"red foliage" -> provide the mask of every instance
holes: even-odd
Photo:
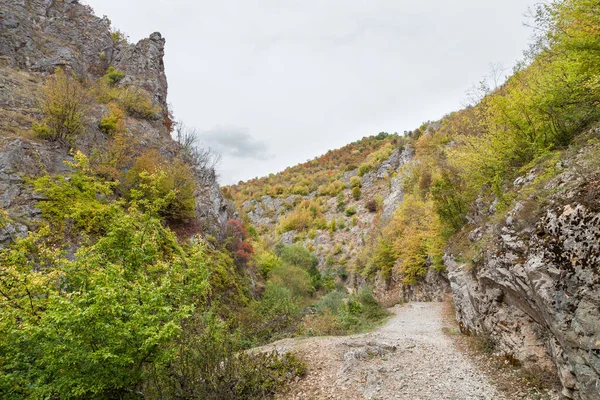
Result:
[[[226,222],[226,233],[229,238],[227,247],[234,255],[237,262],[244,267],[254,253],[253,246],[249,243],[244,241],[248,235],[247,231],[241,221],[233,219]]]
[[[174,129],[176,124],[174,120],[174,116],[170,104],[169,105],[167,111],[164,116],[164,123],[169,132],[172,133]]]
[[[372,213],[373,213],[377,212],[378,208],[378,204],[377,204],[376,200],[372,199],[370,200],[368,200],[365,205],[368,211]]]
[[[234,219],[232,219],[227,221],[226,226],[226,231],[229,236],[236,237],[240,239],[238,240],[243,240],[247,238],[247,231],[244,227],[241,221]]]
[[[236,259],[240,262],[244,264],[248,262],[251,256],[252,255],[245,252],[243,250],[239,250],[235,252]]]
[[[250,243],[246,242],[242,242],[240,246],[240,250],[237,251],[242,251],[248,254],[254,254],[254,250],[252,245]]]

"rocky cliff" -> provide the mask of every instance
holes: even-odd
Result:
[[[385,234],[384,229],[392,220],[397,209],[404,201],[405,181],[410,174],[414,163],[414,149],[400,142],[379,162],[375,163],[369,171],[363,174],[360,167],[351,164],[337,163],[329,172],[329,180],[341,186],[338,194],[331,193],[321,187],[307,194],[267,195],[244,201],[239,206],[240,210],[268,243],[300,244],[312,251],[318,256],[320,269],[324,275],[332,276],[352,290],[368,285],[373,287],[375,297],[384,304],[391,305],[400,302],[442,300],[450,290],[446,276],[430,267],[425,280],[417,285],[402,285],[403,276],[396,267],[390,276],[385,277],[380,273],[369,271],[364,274],[354,272],[356,264],[368,263],[373,245]],[[321,218],[322,222],[317,222],[308,227],[303,222],[288,227],[288,221],[302,217],[303,203],[312,208],[316,220]],[[352,153],[357,150],[339,148],[332,153]],[[362,163],[373,157],[366,152],[358,162]],[[352,192],[357,185],[360,189],[360,195],[355,197]]]
[[[86,129],[70,145],[42,140],[31,134],[32,125],[43,117],[39,109],[37,100],[45,79],[59,67],[72,74],[87,87],[92,87],[111,66],[122,72],[124,77],[118,84],[120,88],[133,88],[150,97],[155,111],[150,115],[141,117],[133,113],[125,117],[122,141],[132,144],[128,150],[132,157],[149,149],[157,149],[166,160],[181,156],[182,147],[172,139],[168,127],[170,123],[167,102],[168,89],[163,60],[165,42],[160,33],[155,33],[135,44],[129,43],[121,33],[111,31],[110,20],[96,17],[91,8],[73,0],[0,0],[0,207],[7,211],[12,222],[5,226],[0,225],[0,244],[6,244],[12,237],[24,235],[35,226],[40,214],[35,202],[41,200],[25,182],[25,178],[42,174],[64,174],[70,169],[64,161],[72,161],[72,149],[79,150],[90,156],[109,153],[108,145],[114,138],[99,128],[99,122],[109,111],[106,105],[94,100],[89,104],[84,123]],[[213,173],[205,171],[196,171],[198,178],[195,195],[197,216],[204,230],[214,233],[233,213],[227,201],[223,199]],[[123,171],[132,166],[126,163],[120,167]],[[214,177],[207,181],[206,176]]]
[[[570,399],[600,399],[600,177],[598,173],[600,152],[596,133],[592,132],[581,141],[586,144],[576,146],[554,164],[545,169],[535,168],[516,180],[513,187],[519,194],[512,207],[499,219],[495,204],[481,204],[477,212],[472,213],[467,246],[480,249],[475,257],[465,257],[466,249],[457,245],[447,254],[445,259],[459,322],[465,330],[488,336],[495,343],[497,351],[511,355],[527,366],[553,374],[557,373],[564,388],[563,395]]]

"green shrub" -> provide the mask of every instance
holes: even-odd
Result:
[[[337,291],[332,291],[321,298],[315,306],[318,311],[322,313],[328,308],[334,315],[338,314],[344,305],[344,300],[347,298],[347,294],[345,292]]]
[[[52,226],[53,234],[58,236],[63,235],[71,236],[83,232],[87,234],[97,234],[105,232],[109,228],[118,212],[119,204],[111,202],[115,185],[92,176],[89,167],[89,160],[80,152],[76,152],[75,157],[76,162],[69,165],[76,171],[68,179],[61,176],[44,176],[32,181],[35,190],[48,199],[38,204],[43,216]]]
[[[116,31],[111,32],[111,37],[114,43],[117,44],[121,43],[122,42],[127,42],[128,40],[128,36],[124,33],[118,30]]]
[[[360,188],[362,187],[362,183],[360,177],[355,176],[350,179],[350,187],[353,188]]]
[[[358,171],[358,175],[359,177],[363,177],[365,175],[373,169],[373,166],[370,164],[361,164],[359,167]]]
[[[301,316],[300,302],[301,298],[293,294],[291,289],[283,285],[290,283],[277,278],[275,281],[268,282],[260,300],[252,302],[248,308],[242,314],[240,322],[243,330],[246,331],[246,336],[249,340],[251,345],[264,343],[276,337],[280,336],[293,329],[294,324],[298,321]],[[301,294],[305,292],[300,291]]]
[[[359,200],[362,194],[361,188],[359,187],[354,187],[352,190],[352,195],[354,200]]]
[[[149,150],[136,159],[134,165],[128,173],[127,180],[131,187],[129,191],[129,198],[147,211],[155,212],[173,221],[183,221],[195,218],[196,202],[194,195],[196,184],[193,173],[190,166],[178,159],[168,162],[155,150]]]
[[[150,94],[143,89],[135,86],[129,86],[120,91],[118,98],[119,103],[128,114],[134,117],[144,119],[154,119],[160,112],[160,108],[153,104]]]
[[[321,196],[327,196],[334,197],[336,196],[346,188],[346,183],[345,185],[342,181],[336,180],[334,181],[328,185],[324,185],[319,187],[318,190],[318,194]]]
[[[279,287],[285,288],[290,291],[294,298],[299,298],[308,297],[313,294],[315,289],[312,284],[312,280],[310,275],[307,271],[300,267],[292,265],[277,265],[269,272],[269,282]]]
[[[101,131],[107,134],[113,134],[124,131],[124,121],[125,117],[123,112],[117,105],[113,103],[108,103],[108,112],[102,119],[99,123],[99,127]]]
[[[337,196],[337,210],[341,212],[342,212],[345,210],[346,206],[346,199],[344,193],[339,193]]]
[[[32,130],[34,134],[38,137],[42,139],[48,140],[52,140],[54,137],[53,131],[51,129],[47,124],[34,122],[32,125]]]
[[[40,95],[38,99],[38,105],[44,116],[42,124],[34,124],[33,129],[34,133],[45,139],[53,141],[62,140],[71,141],[78,135],[83,134],[86,114],[89,102],[89,97],[88,93],[79,82],[59,68],[55,73],[47,78]]]
[[[282,260],[285,265],[299,267],[308,272],[312,285],[314,289],[319,289],[320,286],[321,274],[317,267],[319,263],[318,257],[299,244],[291,245],[284,245],[280,243],[275,246],[275,252]]]
[[[112,66],[110,66],[107,71],[107,72],[104,77],[111,85],[115,85],[119,83],[121,80],[125,78],[126,74]]]
[[[168,345],[180,334],[182,321],[191,315],[195,299],[204,299],[209,293],[207,263],[210,259],[199,248],[196,259],[183,259],[175,237],[154,217],[142,214],[132,208],[126,213],[122,208],[106,226],[107,231],[96,243],[80,247],[74,260],[67,259],[59,248],[47,242],[46,236],[51,229],[43,228],[23,240],[19,240],[9,249],[0,251],[0,266],[18,286],[6,280],[0,281],[0,289],[15,301],[0,303],[0,387],[1,398],[122,398],[134,390],[138,390],[143,382],[151,381],[155,368],[171,361],[173,357]],[[76,213],[78,206],[75,202],[71,213]]]
[[[337,229],[337,222],[334,216],[328,225],[328,229],[330,233],[334,233]]]
[[[317,314],[311,315],[305,317],[299,331],[305,334],[316,335],[340,335],[363,331],[371,328],[380,322],[390,314],[375,300],[372,294],[372,289],[364,287],[357,294],[348,296],[344,291],[337,290],[329,293],[322,298],[315,306],[317,310]]]
[[[282,260],[274,254],[268,251],[264,251],[256,254],[256,263],[263,278],[266,279],[268,278],[270,271],[282,263]]]
[[[357,212],[356,208],[353,206],[349,206],[351,207],[346,208],[345,212],[346,216],[350,217],[355,215]]]
[[[267,353],[239,351],[223,324],[209,321],[192,322],[177,342],[175,359],[158,374],[157,382],[148,388],[149,398],[198,399],[229,399],[236,400],[269,398],[294,378],[305,376],[306,366],[291,353],[281,355],[276,352]]]

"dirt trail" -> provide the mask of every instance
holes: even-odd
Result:
[[[301,339],[287,339],[272,344],[266,347],[283,351],[296,351],[308,364],[308,375],[292,386],[288,393],[281,395],[281,399],[440,399],[448,400],[483,399],[506,399],[489,381],[487,377],[464,355],[458,351],[451,339],[442,330],[446,323],[443,318],[445,303],[411,303],[391,309],[394,315],[385,325],[370,333],[343,337],[320,337]]]

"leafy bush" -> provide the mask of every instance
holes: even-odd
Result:
[[[99,123],[100,130],[107,134],[113,134],[118,132],[122,132],[124,129],[125,116],[123,111],[114,103],[108,103],[108,112]]]
[[[286,287],[279,281],[278,283],[272,282],[268,282],[260,300],[252,302],[247,309],[245,309],[240,317],[240,324],[250,345],[265,343],[277,337],[284,336],[293,332],[294,326],[302,315],[300,305],[301,298],[295,296],[290,289]]]
[[[292,265],[278,265],[271,270],[269,274],[269,281],[279,286],[287,288],[291,292],[293,296],[298,298],[307,297],[313,294],[315,289],[312,283],[311,275],[307,271],[300,267]]]
[[[357,212],[356,208],[352,206],[351,206],[347,208],[346,208],[345,212],[346,216],[350,217],[355,215]]]
[[[88,93],[79,82],[59,68],[55,73],[47,78],[40,95],[38,99],[38,105],[44,116],[42,124],[34,124],[33,129],[34,133],[43,138],[52,141],[65,140],[69,142],[73,140],[76,136],[84,132],[85,116],[89,101],[89,97]]]
[[[362,183],[360,177],[355,176],[350,179],[350,187],[353,188],[360,188],[362,187]]]
[[[107,72],[104,77],[111,85],[115,85],[119,83],[121,80],[125,78],[126,74],[123,72],[117,69],[113,66],[110,66],[107,71]]]
[[[140,198],[129,204],[115,200],[112,184],[92,175],[85,155],[76,152],[71,178],[45,177],[32,181],[35,188],[47,199],[39,204],[49,224],[42,222],[39,230],[0,251],[0,339],[0,397],[7,400],[49,398],[142,398],[155,399],[176,396],[183,398],[265,398],[294,376],[303,375],[304,367],[293,356],[265,355],[238,352],[237,338],[218,316],[220,312],[241,306],[248,301],[243,286],[244,278],[238,271],[229,252],[215,249],[200,240],[181,247],[175,237],[155,212],[144,212],[140,206],[145,200]],[[298,307],[289,294],[289,302],[268,288],[265,297],[264,309],[281,316],[286,309],[296,321]],[[74,242],[68,239],[60,225],[71,226],[69,233],[81,240],[76,254],[70,252]]]
[[[112,220],[105,235],[92,245],[80,247],[75,260],[66,259],[58,248],[46,244],[45,236],[50,230],[44,229],[16,242],[11,249],[0,252],[1,274],[9,279],[0,281],[2,292],[9,295],[12,301],[0,303],[0,355],[0,394],[2,398],[105,398],[126,396],[152,375],[150,365],[171,360],[168,344],[179,335],[182,321],[190,315],[194,298],[203,299],[208,293],[208,274],[203,264],[181,258],[175,237],[156,219],[131,208],[128,213],[120,212]],[[197,268],[187,268],[192,262]],[[26,254],[39,256],[26,258]]]
[[[144,89],[133,85],[122,87],[112,84],[109,78],[106,77],[94,83],[91,92],[100,103],[107,104],[113,102],[119,105],[119,107],[129,115],[141,119],[155,119],[160,116],[161,110],[159,106],[154,105],[151,95]]]
[[[76,152],[75,157],[76,162],[69,164],[76,172],[67,179],[61,176],[56,177],[44,176],[32,181],[35,190],[48,199],[38,204],[43,216],[50,224],[54,233],[57,237],[68,236],[75,236],[82,232],[88,234],[97,234],[105,232],[109,228],[118,212],[120,204],[112,202],[113,192],[115,185],[96,178],[91,175],[88,158],[80,152]]]
[[[346,206],[346,198],[344,194],[345,193],[339,193],[337,196],[337,210],[341,212],[342,212],[345,210]]]
[[[362,194],[361,188],[359,187],[354,187],[352,190],[352,195],[354,200],[359,200]]]
[[[282,263],[282,260],[274,254],[268,251],[262,251],[256,254],[255,260],[263,279],[267,279],[271,270]]]
[[[293,212],[290,213],[280,219],[279,224],[278,231],[282,233],[295,230],[304,232],[313,228],[322,229],[326,226],[326,221],[322,215],[320,207],[316,202],[307,200],[300,203]]]
[[[204,399],[263,399],[271,396],[294,378],[305,375],[307,367],[292,354],[264,353],[240,351],[236,344],[231,338],[224,323],[213,315],[208,315],[189,321],[186,325],[186,334],[179,337],[174,348],[176,352],[174,361],[156,374],[158,379],[154,385],[149,385],[147,391],[151,398]]]
[[[275,253],[281,258],[285,265],[299,267],[308,272],[314,289],[318,289],[320,285],[321,274],[317,268],[319,261],[315,254],[309,251],[301,245],[298,244],[294,245],[284,245],[281,243],[275,246]]]
[[[193,173],[188,165],[177,159],[168,163],[156,150],[149,150],[136,159],[134,165],[128,173],[127,180],[131,187],[129,194],[131,199],[146,210],[151,211],[174,221],[181,221],[195,218],[195,211],[196,203],[194,195],[196,185]]]
[[[336,196],[346,188],[346,184],[338,180],[333,181],[333,182],[326,186],[320,186],[318,190],[318,194],[321,196],[327,196],[334,197]]]
[[[300,329],[301,333],[311,335],[341,335],[350,333],[359,332],[369,329],[380,322],[390,314],[375,300],[372,294],[372,289],[364,287],[357,294],[348,296],[345,292],[339,291],[333,291],[324,296],[315,306],[317,313],[313,315],[309,315],[304,318]]]
[[[154,119],[160,112],[159,107],[153,104],[150,94],[143,89],[135,86],[128,86],[120,92],[118,99],[119,103],[128,114],[135,117],[143,119]]]
[[[363,177],[365,175],[373,169],[373,166],[370,164],[361,164],[359,167],[358,171],[358,175],[359,177]]]

